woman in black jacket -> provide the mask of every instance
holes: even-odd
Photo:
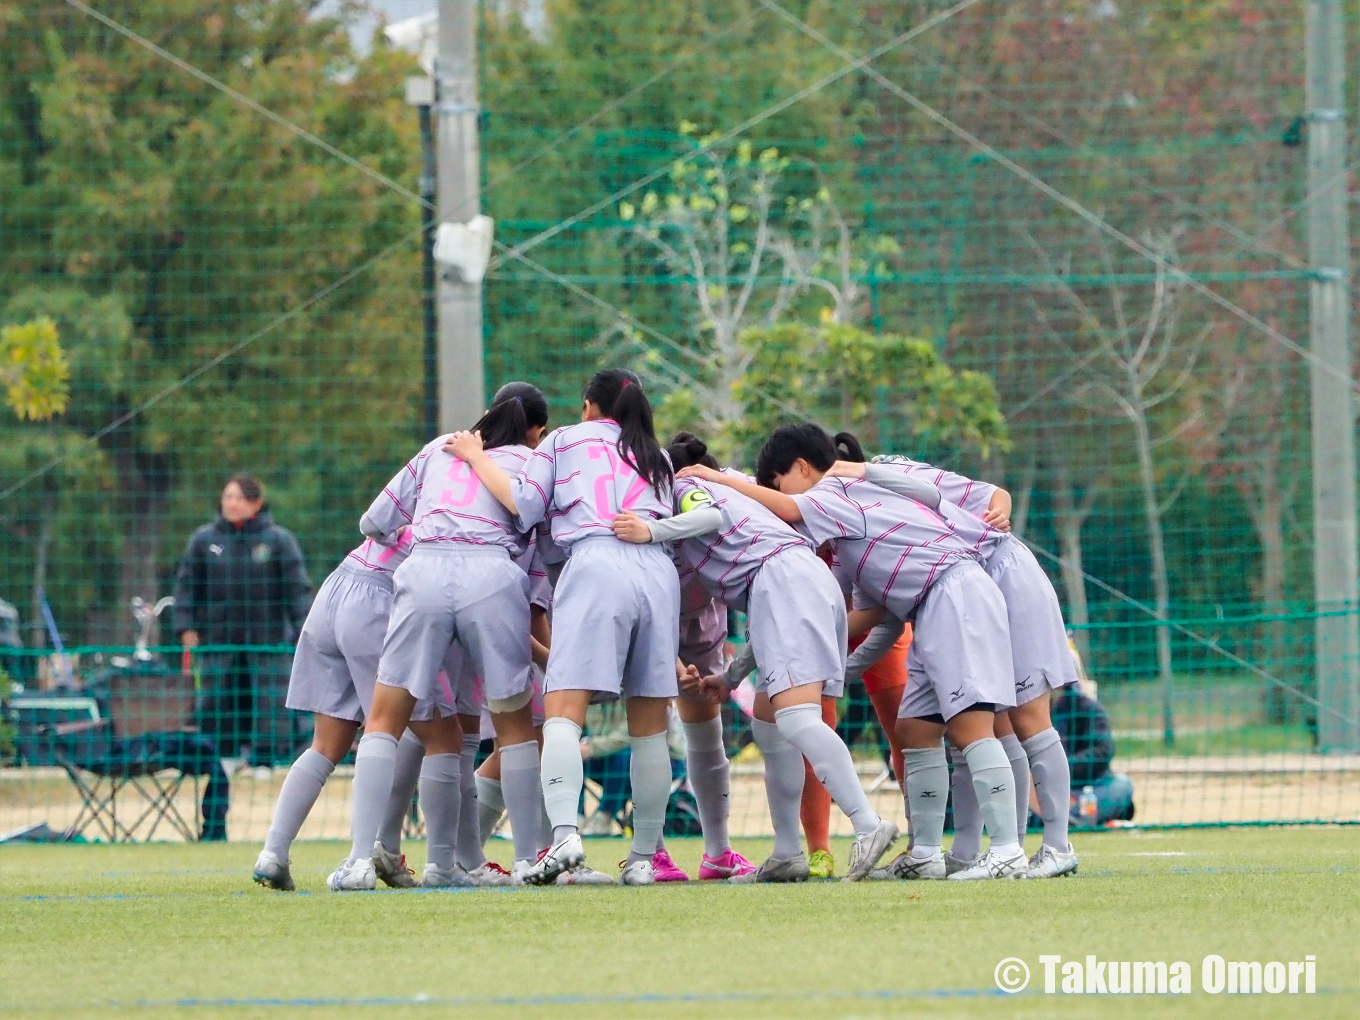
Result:
[[[265,765],[291,757],[298,737],[284,705],[291,657],[287,652],[264,652],[238,647],[291,644],[306,618],[312,591],[299,546],[291,532],[273,523],[260,482],[250,475],[235,475],[223,486],[218,519],[197,529],[187,544],[178,569],[174,594],[175,629],[186,651],[203,644],[210,648],[201,655],[200,717],[202,730],[215,737],[223,756],[248,758],[252,764]]]

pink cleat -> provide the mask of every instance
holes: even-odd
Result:
[[[656,852],[652,859],[652,865],[655,875],[655,882],[689,882],[689,876],[676,865],[666,850],[662,849]]]
[[[711,858],[704,853],[699,874],[699,880],[722,880],[756,871],[756,867],[739,853],[730,848],[717,858]]]

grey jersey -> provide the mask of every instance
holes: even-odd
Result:
[[[926,463],[899,456],[874,457],[873,464],[897,468],[907,475],[916,475],[938,488],[943,498],[974,515],[981,516],[988,508],[991,499],[998,487],[989,483],[972,479]]]
[[[402,524],[409,525],[413,545],[461,543],[471,545],[496,545],[506,548],[513,558],[522,555],[529,540],[515,527],[510,514],[489,492],[468,463],[444,451],[445,435],[432,441],[387,484],[365,514],[360,528],[371,537],[391,536]],[[533,451],[523,446],[504,446],[486,451],[494,462],[513,477],[520,472]]]
[[[407,528],[393,545],[384,545],[371,538],[366,539],[364,543],[350,552],[342,563],[365,574],[371,573],[377,577],[385,578],[390,584],[393,573],[406,560],[412,545],[412,532]]]
[[[677,511],[687,496],[718,508],[724,517],[720,531],[684,539],[677,544],[682,592],[692,576],[698,579],[713,597],[740,611],[746,611],[750,585],[756,573],[767,560],[785,549],[802,547],[811,550],[812,543],[762,505],[727,486],[706,484],[695,478],[677,479],[674,491],[674,504]]]
[[[635,471],[617,447],[621,430],[617,423],[609,419],[598,419],[560,428],[548,435],[531,455],[523,472],[513,479],[513,493],[520,529],[526,531],[545,519],[549,524],[553,542],[567,548],[584,537],[612,534],[612,521],[619,512],[628,509],[644,518],[661,519],[671,516],[670,492],[660,499],[650,484]]]
[[[815,543],[831,542],[835,555],[855,586],[899,619],[907,620],[928,588],[953,564],[967,559],[981,563],[977,530],[984,527],[978,519],[954,509],[972,523],[967,528],[921,503],[859,479],[825,477],[804,494],[793,496],[802,514],[804,525]]]

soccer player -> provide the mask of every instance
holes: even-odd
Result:
[[[663,524],[648,523],[631,514],[621,514],[614,524],[615,534],[629,542],[678,541],[679,562],[699,579],[713,597],[748,614],[751,644],[761,672],[754,727],[770,767],[803,768],[800,756],[811,761],[814,772],[852,822],[856,835],[845,880],[862,880],[899,835],[895,825],[872,811],[847,747],[822,718],[822,695],[838,695],[843,681],[847,626],[845,602],[833,578],[812,552],[812,543],[743,492],[707,484],[714,479],[754,488],[745,478],[698,462],[683,469],[675,487],[676,506],[685,512]],[[782,826],[776,826],[776,851],[757,871],[732,877],[731,881],[796,881],[808,877],[807,861],[796,841],[785,847]],[[710,690],[722,682],[715,675]]]
[[[516,721],[532,743],[528,578],[514,560],[528,544],[509,516],[466,463],[443,450],[447,436],[434,440],[391,481],[364,516],[361,526],[371,537],[391,536],[402,523],[410,523],[413,552],[396,575],[392,615],[384,644],[370,718],[357,752],[352,794],[351,853],[327,881],[333,891],[374,888],[376,875],[369,856],[392,786],[397,743],[415,704],[435,686],[440,665],[455,640],[462,646],[483,684],[489,708]],[[453,859],[461,802],[463,735],[457,715],[441,716],[413,726],[426,749],[418,785],[427,828],[428,861],[421,882],[429,888],[468,884]],[[526,444],[542,433],[543,424],[530,424],[530,402],[518,394],[493,405],[476,425],[494,457],[516,472],[534,452]]]
[[[987,541],[989,529],[976,518],[956,522],[920,503],[863,480],[827,476],[837,458],[833,440],[819,425],[807,424],[778,428],[759,453],[756,485],[700,467],[684,471],[730,486],[767,507],[785,522],[800,523],[817,543],[830,542],[840,561],[853,565],[853,582],[897,620],[917,620],[908,661],[908,681],[896,726],[905,749],[908,811],[915,830],[908,861],[920,877],[946,877],[942,840],[949,774],[941,738],[946,734],[967,758],[991,847],[975,868],[957,873],[953,878],[1022,877],[1028,864],[1018,842],[1011,766],[994,732],[994,714],[1015,704],[1005,603],[1000,590],[981,568],[978,547]]]
[[[1010,494],[1004,489],[906,458],[888,457],[866,467],[842,463],[832,474],[859,475],[889,490],[924,479],[938,488],[945,499],[1007,534],[993,546],[982,564],[1005,597],[1014,671],[1015,707],[997,718],[997,734],[1013,767],[1019,837],[1022,844],[1027,820],[1030,779],[1032,774],[1044,825],[1043,843],[1028,863],[1027,878],[1051,878],[1076,873],[1078,860],[1068,840],[1070,767],[1049,713],[1050,693],[1077,680],[1059,602],[1051,582],[1027,546],[1009,533]],[[974,864],[980,848],[981,827],[966,759],[954,753],[955,842],[946,860],[948,870],[962,870]]]
[[[662,834],[672,775],[666,734],[669,699],[677,695],[679,584],[675,566],[662,547],[621,543],[613,536],[612,521],[624,509],[653,520],[671,516],[672,469],[655,436],[651,407],[634,373],[610,368],[595,374],[584,389],[582,423],[558,429],[543,439],[521,474],[510,474],[494,462],[476,431],[455,434],[447,449],[466,462],[525,532],[548,519],[554,543],[571,550],[554,595],[554,637],[545,678],[545,715],[541,769],[544,799],[553,828],[552,844],[524,875],[529,884],[548,884],[586,859],[577,827],[577,808],[584,780],[579,741],[591,699],[627,698],[635,835],[619,883],[648,886],[656,881],[652,860]]]
[[[411,538],[409,529],[401,529],[390,549],[368,539],[349,554],[322,584],[297,640],[286,704],[289,709],[314,713],[314,733],[311,746],[296,759],[284,780],[265,843],[252,872],[255,883],[288,892],[296,887],[289,868],[290,847],[337,764],[349,753],[360,725],[369,711],[392,600],[392,574],[408,555]],[[415,884],[396,845],[395,854],[383,859],[383,877],[392,886],[409,886]],[[425,750],[418,740],[402,743],[397,766],[408,771],[418,769]],[[432,705],[413,713],[428,718]]]

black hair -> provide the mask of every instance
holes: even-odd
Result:
[[[832,439],[836,448],[839,460],[862,463],[867,460],[861,445],[854,434],[847,431],[837,433]]]
[[[502,386],[493,399],[492,406],[471,429],[481,433],[484,448],[526,444],[528,430],[535,426],[547,426],[548,408],[543,394],[529,383],[513,382]]]
[[[636,373],[622,369],[607,369],[596,373],[586,386],[582,399],[596,405],[604,416],[616,422],[621,428],[618,446],[621,457],[649,482],[659,498],[673,483],[674,471],[655,435],[653,412]]]
[[[252,502],[265,500],[265,492],[263,484],[254,476],[247,473],[237,473],[228,478],[224,484],[223,489],[234,483],[238,486],[244,499]]]
[[[780,426],[763,445],[757,457],[756,474],[758,484],[770,488],[776,488],[774,477],[787,473],[798,459],[805,459],[814,469],[827,471],[837,461],[837,448],[831,436],[820,426],[814,423]]]
[[[720,464],[708,451],[706,444],[691,432],[681,430],[674,435],[668,447],[667,452],[674,468],[678,469],[694,465],[702,465],[719,470]]]

